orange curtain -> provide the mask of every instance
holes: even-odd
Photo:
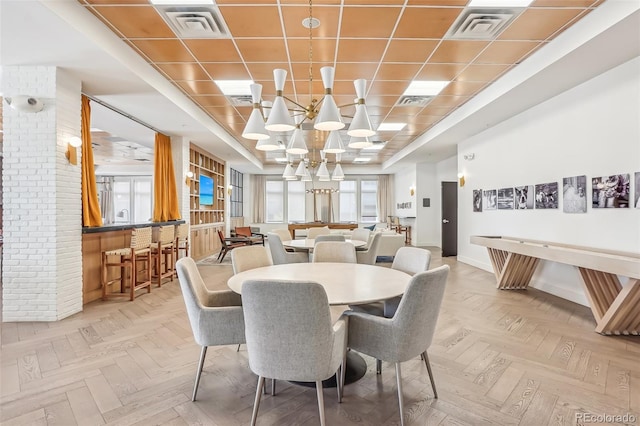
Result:
[[[155,139],[154,195],[154,205],[153,222],[163,222],[171,220],[176,220],[181,218],[179,207],[172,157],[170,137],[156,132]]]
[[[81,163],[82,181],[82,192],[83,226],[88,227],[97,227],[103,225],[97,192],[90,127],[91,123],[91,117],[90,100],[82,94],[81,125],[82,153]]]

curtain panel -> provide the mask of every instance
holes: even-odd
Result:
[[[252,199],[252,218],[251,216],[252,223],[264,223],[265,219],[265,201],[266,175],[251,175],[251,191],[253,196]]]
[[[156,133],[155,138],[154,180],[154,199],[153,222],[160,222],[181,219],[177,193],[171,147],[171,142],[169,136],[160,133]]]
[[[82,197],[82,213],[83,226],[88,227],[98,227],[103,225],[97,191],[93,153],[90,129],[91,125],[91,111],[89,98],[82,94],[81,103],[81,136],[82,142],[81,175]]]
[[[377,206],[378,210],[378,222],[386,222],[389,215],[391,211],[389,207],[391,203],[391,195],[390,190],[391,186],[391,179],[389,175],[379,175],[378,180]]]

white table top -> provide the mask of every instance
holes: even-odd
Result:
[[[315,243],[315,239],[299,239],[293,240],[283,241],[283,245],[286,247],[296,248],[301,249],[305,249],[309,250],[314,248]],[[346,239],[345,242],[348,242],[354,245],[356,248],[365,246],[367,243],[366,241]]]
[[[402,295],[411,278],[407,273],[389,268],[371,265],[346,263],[291,263],[257,268],[242,272],[231,277],[227,284],[235,292],[241,294],[243,282],[250,279],[270,280],[314,281],[319,283],[324,287],[328,297],[329,304],[334,305],[361,304],[382,300]]]

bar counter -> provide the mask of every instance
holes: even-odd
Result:
[[[152,222],[129,224],[117,224],[98,227],[83,227],[82,232],[83,282],[83,305],[102,298],[101,275],[101,256],[103,251],[126,247],[130,245],[132,229],[146,227],[150,226],[154,227],[183,224],[185,220],[176,220],[165,222]],[[117,268],[110,268],[108,279],[116,278],[121,271]]]

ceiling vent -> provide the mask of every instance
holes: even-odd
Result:
[[[410,95],[404,95],[399,98],[395,105],[397,107],[423,107],[427,105],[434,97],[432,96]]]
[[[454,23],[445,36],[445,39],[483,40],[490,40],[495,39],[498,35],[523,9],[465,9]]]
[[[156,7],[158,11],[169,25],[177,36],[181,38],[214,38],[218,39],[225,38],[230,38],[229,31],[219,11],[215,6],[207,7],[181,7],[169,6],[167,7]]]
[[[244,107],[251,107],[253,106],[252,97],[251,95],[229,95],[231,96],[227,96],[227,98],[233,106]]]

